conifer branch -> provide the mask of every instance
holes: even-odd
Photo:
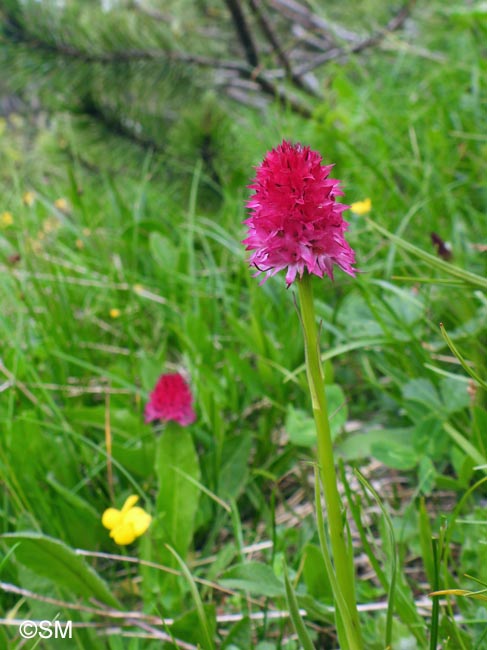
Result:
[[[133,62],[154,62],[154,76],[177,65],[201,67],[214,72],[214,85],[225,90],[228,95],[255,106],[262,106],[265,97],[271,97],[287,106],[291,111],[306,117],[312,116],[312,107],[292,92],[292,86],[312,98],[321,97],[318,82],[312,71],[329,61],[342,59],[376,45],[389,33],[401,28],[416,0],[408,0],[385,27],[365,38],[316,14],[299,0],[221,0],[228,10],[228,17],[224,15],[224,28],[214,20],[201,30],[188,23],[192,36],[207,39],[211,33],[211,42],[215,44],[213,51],[200,50],[202,54],[164,45],[149,48],[113,46],[114,39],[109,39],[110,47],[104,50],[98,39],[93,50],[83,42],[69,41],[69,30],[55,31],[50,35],[47,26],[45,37],[39,29],[32,33],[23,18],[25,9],[17,12],[15,0],[11,9],[4,10],[3,40],[14,57],[16,44],[55,57],[65,57],[89,65],[126,66]],[[141,0],[131,0],[127,9],[139,12],[143,15],[144,25],[162,23],[172,24],[173,18],[170,14],[146,7]],[[218,54],[234,51],[230,29],[233,29],[243,49],[243,56],[239,59],[238,53],[226,58]],[[274,55],[274,68],[264,66],[269,54]],[[285,47],[291,37],[293,48]],[[251,30],[254,24],[259,28],[255,33]],[[211,21],[215,16],[203,15]]]
[[[313,114],[311,108],[304,104],[285,89],[276,84],[261,71],[257,68],[250,67],[248,64],[234,60],[220,60],[178,51],[154,50],[140,50],[136,49],[92,54],[72,46],[64,44],[55,44],[32,38],[26,32],[17,30],[17,42],[34,49],[77,59],[85,63],[121,64],[133,61],[141,61],[148,60],[157,61],[180,62],[197,65],[211,69],[221,69],[236,72],[243,78],[253,81],[260,87],[261,91],[286,105],[294,112],[305,117],[309,117]]]

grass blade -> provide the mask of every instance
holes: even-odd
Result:
[[[443,324],[444,323],[440,323],[440,330],[443,338],[452,352],[466,372],[485,390],[487,390],[487,384],[470,366],[465,360],[458,350],[448,334]]]
[[[425,251],[419,248],[375,223],[372,219],[365,217],[369,226],[405,250],[425,261],[428,265],[441,271],[451,276],[458,278],[467,284],[479,287],[485,290],[487,289],[487,279],[444,261]]]
[[[294,590],[289,577],[286,564],[284,564],[284,574],[286,593],[286,598],[291,619],[303,650],[315,650],[314,645],[304,624],[299,608]]]
[[[175,558],[179,565],[182,573],[187,580],[196,609],[201,628],[205,641],[204,647],[210,650],[215,650],[215,645],[210,632],[211,627],[195,582],[190,571],[184,561],[174,549],[168,545],[165,545],[167,548]]]
[[[430,646],[430,650],[436,650],[438,641],[439,623],[439,597],[433,597],[432,613],[431,620]],[[433,563],[434,573],[433,588],[436,592],[439,588],[439,569],[438,546],[438,541],[436,538],[432,538]]]

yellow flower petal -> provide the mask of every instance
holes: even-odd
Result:
[[[135,503],[140,499],[137,495],[130,495],[126,500],[121,510],[113,508],[109,508],[103,513],[102,520],[102,524],[111,531],[110,535],[114,540],[116,544],[123,545],[130,544],[138,537],[145,533],[152,521],[152,517],[140,507],[134,507]]]
[[[120,545],[124,545],[131,544],[136,538],[134,527],[130,524],[123,523],[111,531],[110,535],[114,540],[116,544]]]
[[[122,520],[122,512],[114,508],[109,508],[105,510],[102,516],[102,525],[109,530],[111,530],[118,526]]]
[[[5,228],[8,227],[13,224],[14,221],[13,216],[10,212],[6,211],[0,215],[0,225]]]
[[[123,506],[121,511],[123,515],[124,514],[127,513],[135,504],[139,500],[139,496],[137,495],[130,495],[126,500]]]
[[[109,313],[111,318],[114,319],[119,318],[121,314],[120,310],[116,308],[112,308]]]
[[[35,200],[35,195],[32,191],[28,191],[23,194],[22,200],[24,204],[28,206],[32,206],[34,204]]]
[[[367,198],[362,201],[357,201],[359,202],[352,203],[350,207],[351,211],[360,216],[365,214],[371,211],[372,206],[370,198]]]
[[[139,507],[133,507],[128,511],[124,517],[124,524],[132,525],[135,535],[138,537],[145,533],[151,524],[152,518],[149,514]]]
[[[61,211],[65,212],[69,210],[69,206],[68,201],[64,198],[59,198],[54,201],[54,206]]]

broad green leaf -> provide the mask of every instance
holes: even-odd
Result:
[[[446,413],[451,414],[466,408],[470,405],[471,399],[467,389],[467,385],[465,382],[457,380],[452,377],[443,377],[440,383],[440,390],[441,398],[445,408]]]
[[[271,567],[265,564],[257,562],[248,562],[250,563],[240,564],[233,567],[224,573],[218,582],[223,586],[232,589],[241,590],[259,596],[275,597],[284,596],[284,585],[278,580]]]
[[[313,544],[307,544],[303,549],[303,577],[309,594],[315,598],[328,602],[333,602],[333,594],[331,584],[327,575],[326,568],[320,547]]]
[[[432,411],[434,411],[439,414],[444,413],[444,406],[441,401],[435,386],[428,379],[420,378],[410,380],[402,388],[403,397],[408,400],[420,403],[428,407]]]
[[[56,511],[63,528],[63,536],[66,542],[82,548],[94,548],[99,543],[100,535],[104,533],[101,523],[101,513],[97,512],[91,505],[77,494],[60,483],[53,476],[49,475],[46,478],[46,482],[50,485],[54,492],[50,497],[51,502]],[[61,529],[58,524],[58,531]]]
[[[215,605],[204,605],[205,616],[208,628],[202,631],[197,609],[192,609],[186,612],[180,617],[175,620],[173,625],[171,625],[170,630],[175,639],[184,639],[186,643],[199,644],[199,648],[209,648],[208,644],[209,640],[216,638],[216,614]]]
[[[387,438],[380,442],[375,442],[371,447],[371,454],[378,460],[385,465],[394,469],[405,470],[411,469],[417,465],[419,459],[416,451],[412,445],[407,445],[399,441],[392,438]]]
[[[252,647],[252,631],[249,617],[244,617],[233,626],[230,630],[222,645],[222,650],[245,650]]]
[[[38,575],[46,577],[60,587],[67,589],[75,595],[87,598],[95,598],[111,607],[120,608],[120,604],[101,577],[78,555],[61,541],[38,533],[24,532],[10,533],[2,535],[0,539],[8,545],[18,544],[14,554],[16,559]]]
[[[349,334],[348,339],[380,337],[383,333],[382,329],[379,323],[378,323],[364,297],[357,293],[350,293],[344,298],[337,316],[338,322]],[[357,327],[357,323],[360,323],[360,327]]]
[[[434,464],[429,456],[422,456],[419,463],[418,472],[418,481],[421,494],[426,495],[431,494],[435,486],[437,474]]]
[[[420,294],[415,294],[409,289],[403,289],[394,284],[381,280],[371,282],[376,285],[382,288],[384,292],[383,299],[394,315],[394,322],[389,314],[388,320],[393,324],[398,321],[410,326],[417,322],[421,319],[424,312],[424,305]]]
[[[308,412],[300,409],[296,409],[290,404],[287,409],[286,422],[285,426],[291,442],[297,446],[312,447],[316,444],[316,429],[314,420]],[[342,389],[336,384],[326,384],[325,387],[332,438],[335,439],[342,429],[347,419],[347,414],[346,399]]]
[[[195,517],[198,506],[200,491],[191,479],[198,482],[200,478],[200,470],[197,456],[192,437],[188,430],[175,425],[166,428],[158,438],[156,450],[156,471],[158,479],[159,488],[156,501],[156,506],[164,541],[174,548],[178,554],[185,558],[193,537]]]
[[[350,461],[369,457],[373,454],[372,450],[374,445],[378,444],[379,446],[391,440],[398,441],[404,445],[408,445],[414,433],[414,428],[398,428],[396,429],[372,429],[368,431],[356,433],[348,436],[339,442],[338,449],[345,460]]]
[[[292,405],[288,405],[285,426],[287,432],[291,443],[297,446],[312,447],[316,445],[316,428],[314,420],[307,412],[301,409],[295,409]]]
[[[219,496],[226,500],[237,498],[245,484],[248,474],[248,462],[252,444],[252,438],[251,434],[247,433],[238,436],[226,441],[223,450],[223,457],[221,467],[219,473],[219,488],[218,492]]]
[[[332,437],[334,440],[342,430],[347,420],[348,414],[348,410],[346,402],[346,397],[341,387],[337,384],[328,384],[324,386],[328,405],[328,410]]]
[[[137,479],[147,479],[148,476],[152,476],[154,471],[154,444],[153,439],[139,439],[130,444],[121,444],[116,441],[112,442],[112,454],[113,458]]]

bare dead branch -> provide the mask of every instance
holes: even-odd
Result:
[[[278,37],[269,20],[262,9],[260,0],[248,0],[251,9],[256,16],[261,28],[290,80],[298,87],[309,93],[319,97],[320,94],[313,85],[307,83],[306,77],[298,76],[293,69],[292,63],[280,43]]]
[[[338,25],[334,24],[315,14],[306,7],[295,0],[268,0],[270,5],[293,22],[298,24],[307,29],[317,30],[326,35],[327,39],[333,41],[335,35],[345,41],[354,43],[360,39],[359,35]]]
[[[51,604],[61,608],[78,611],[108,618],[119,619],[127,619],[128,617],[134,620],[141,618],[154,624],[164,624],[171,625],[174,619],[164,619],[139,612],[126,612],[118,610],[106,608],[96,608],[83,605],[79,603],[72,603],[64,600],[56,599],[22,588],[10,583],[0,582],[0,588],[6,593],[12,593],[26,598],[30,598],[47,604]]]
[[[178,648],[182,650],[198,650],[199,646],[195,646],[192,644],[183,641],[179,639],[176,639],[168,634],[159,630],[148,624],[140,620],[133,621],[133,625],[145,631],[150,633],[152,638],[155,638],[163,641],[172,643]],[[129,618],[127,623],[132,623]]]
[[[267,17],[262,10],[260,0],[248,0],[250,6],[252,11],[256,16],[263,32],[271,45],[282,65],[291,78],[293,75],[292,66],[284,50],[280,44],[277,36]]]
[[[320,52],[328,49],[333,46],[326,37],[326,35],[314,33],[298,24],[293,24],[291,28],[292,33],[295,38],[299,40],[300,43],[310,47]]]
[[[259,74],[254,77],[257,82],[265,93],[272,97],[291,109],[295,113],[301,115],[302,117],[309,118],[312,116],[312,109],[284,89],[274,84],[266,77],[262,74]]]
[[[344,58],[352,54],[356,54],[368,48],[377,44],[386,36],[401,27],[409,15],[412,8],[417,0],[408,0],[394,17],[389,21],[385,27],[363,40],[348,48],[342,48],[338,47],[319,54],[310,61],[296,69],[296,73],[300,75],[309,72],[330,60]]]
[[[248,25],[243,11],[238,0],[225,0],[225,3],[230,12],[237,33],[245,52],[246,59],[250,66],[256,69],[259,65],[259,57],[257,48],[251,31]]]

